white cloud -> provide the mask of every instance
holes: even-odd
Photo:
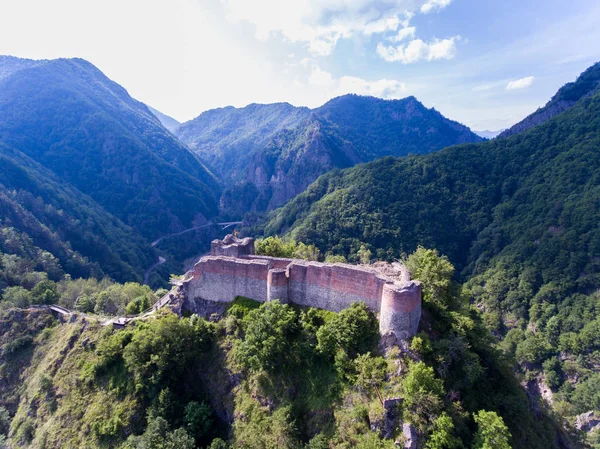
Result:
[[[392,15],[391,17],[387,17],[367,23],[362,30],[363,34],[368,35],[383,33],[389,31],[393,31],[397,30],[401,22],[398,15]]]
[[[380,43],[377,47],[377,54],[387,62],[395,62],[399,61],[405,64],[415,63],[421,60],[425,60],[430,61],[442,59],[453,59],[456,54],[456,41],[460,40],[460,36],[456,36],[448,39],[436,39],[428,43],[420,39],[413,39],[408,44],[396,46],[387,46]]]
[[[510,81],[507,85],[505,89],[508,90],[515,90],[522,89],[530,87],[533,83],[536,77],[532,76],[528,76],[530,77],[526,77],[516,80]]]
[[[337,79],[333,77],[331,73],[320,69],[318,66],[314,66],[308,80],[309,85],[319,87],[324,89],[324,93],[323,98],[330,98],[351,93],[362,95],[368,95],[388,99],[395,99],[405,97],[407,90],[405,83],[400,82],[396,80],[384,79],[370,81],[358,77],[348,76],[343,76]]]
[[[405,27],[400,29],[395,36],[390,37],[392,38],[387,39],[392,42],[400,42],[406,39],[410,38],[414,38],[414,37],[416,33],[416,27],[407,26]]]
[[[357,77],[345,76],[340,78],[339,85],[333,96],[337,96],[351,93],[355,93],[361,95],[368,95],[388,99],[396,99],[406,97],[407,88],[405,84],[396,80],[383,79],[372,81],[368,81]]]
[[[320,87],[330,87],[334,85],[334,81],[332,76],[330,73],[320,69],[319,67],[315,66],[312,71],[309,77],[309,84]]]
[[[219,0],[229,21],[236,23],[244,22],[254,25],[256,38],[263,41],[278,35],[292,43],[304,43],[312,54],[324,56],[331,54],[338,41],[359,34],[366,36],[394,32],[402,25],[398,38],[413,37],[416,30],[408,26],[408,21],[415,12],[442,8],[448,5],[451,0],[275,0]]]
[[[450,4],[452,0],[429,0],[424,4],[422,5],[420,9],[422,13],[426,14],[431,12],[435,10],[439,10],[444,8]]]

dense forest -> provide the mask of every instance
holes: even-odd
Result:
[[[578,435],[564,429],[562,421],[527,396],[515,378],[504,355],[497,349],[476,308],[470,305],[464,290],[452,281],[453,268],[448,259],[431,250],[419,249],[406,262],[424,285],[424,315],[422,332],[402,346],[380,344],[377,318],[361,303],[337,313],[288,306],[275,301],[264,304],[238,297],[221,317],[207,321],[195,315],[180,319],[169,311],[121,330],[101,326],[91,315],[61,324],[45,310],[6,308],[0,315],[0,416],[3,432],[12,444],[27,447],[153,448],[325,448],[389,449],[411,441],[429,449],[458,448],[549,448],[578,443]],[[124,301],[137,295],[152,300],[153,292],[136,285],[101,285],[89,281],[61,282],[55,292],[64,305],[85,290],[94,295],[119,292]]]
[[[79,59],[61,59],[49,61],[39,61],[33,66],[25,62],[12,73],[0,79],[0,142],[17,149],[53,172],[61,179],[94,199],[97,203],[148,238],[156,238],[163,234],[188,228],[201,217],[209,218],[217,214],[216,195],[219,189],[217,181],[189,150],[165,129],[144,105],[131,98],[123,88],[106,77],[90,63]]]
[[[67,275],[74,277],[99,277],[108,276],[122,282],[142,279],[144,268],[150,265],[157,257],[154,251],[135,231],[107,212],[91,199],[74,188],[59,182],[56,176],[20,152],[0,144],[0,232],[0,291],[6,287],[18,285],[32,287],[39,279],[47,277],[56,281]]]
[[[585,96],[569,110],[522,134],[481,144],[452,147],[431,155],[397,159],[385,158],[347,170],[328,173],[283,208],[273,212],[263,229],[266,234],[283,234],[315,246],[321,253],[342,256],[351,261],[359,261],[361,249],[370,251],[376,258],[389,260],[402,257],[419,245],[438,249],[458,267],[457,279],[464,282],[473,303],[481,310],[487,326],[499,339],[506,353],[515,359],[524,380],[549,393],[550,400],[561,415],[571,417],[600,407],[598,364],[600,345],[598,334],[600,319],[598,304],[600,237],[600,136],[600,93]],[[580,80],[589,91],[588,81],[600,68],[597,64],[567,89],[577,91]]]

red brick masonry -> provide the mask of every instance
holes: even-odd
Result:
[[[236,257],[219,255],[204,256],[188,274],[183,288],[187,293],[187,301],[198,299],[222,302],[229,302],[237,295],[250,297],[259,301],[278,299],[284,303],[289,302],[336,311],[342,310],[354,302],[363,301],[374,313],[379,314],[381,333],[392,332],[402,339],[416,334],[421,313],[421,288],[418,282],[410,281],[407,272],[402,281],[387,276],[374,267],[313,262],[253,255],[248,245],[253,244],[252,239],[229,239],[225,250],[241,255]],[[213,243],[213,252],[217,254],[224,253],[218,241]],[[244,244],[243,248],[236,248],[236,241]]]

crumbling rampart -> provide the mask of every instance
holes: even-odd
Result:
[[[241,240],[228,235],[223,241],[217,240],[212,242],[210,256],[203,257],[195,265],[193,270],[187,273],[183,285],[184,307],[194,312],[198,301],[224,303],[230,302],[237,296],[243,296],[263,302],[277,299],[284,303],[291,303],[339,312],[353,303],[362,301],[375,313],[379,315],[381,334],[392,333],[398,338],[407,338],[416,334],[421,314],[421,288],[419,282],[410,280],[406,270],[402,266],[396,277],[377,268],[344,264],[334,264],[254,255],[254,240],[249,238]]]

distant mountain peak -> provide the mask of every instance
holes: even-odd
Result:
[[[230,193],[225,192],[221,204],[227,204],[239,211],[272,209],[284,203],[304,189],[320,175],[334,168],[343,168],[385,156],[399,156],[428,153],[453,144],[483,141],[465,126],[446,118],[436,110],[427,108],[413,96],[400,99],[384,99],[366,95],[348,94],[333,98],[318,108],[294,107],[288,103],[252,104],[242,108],[224,108],[207,111],[195,119],[183,124],[177,131],[177,136],[220,175]],[[243,207],[231,206],[244,202]]]

